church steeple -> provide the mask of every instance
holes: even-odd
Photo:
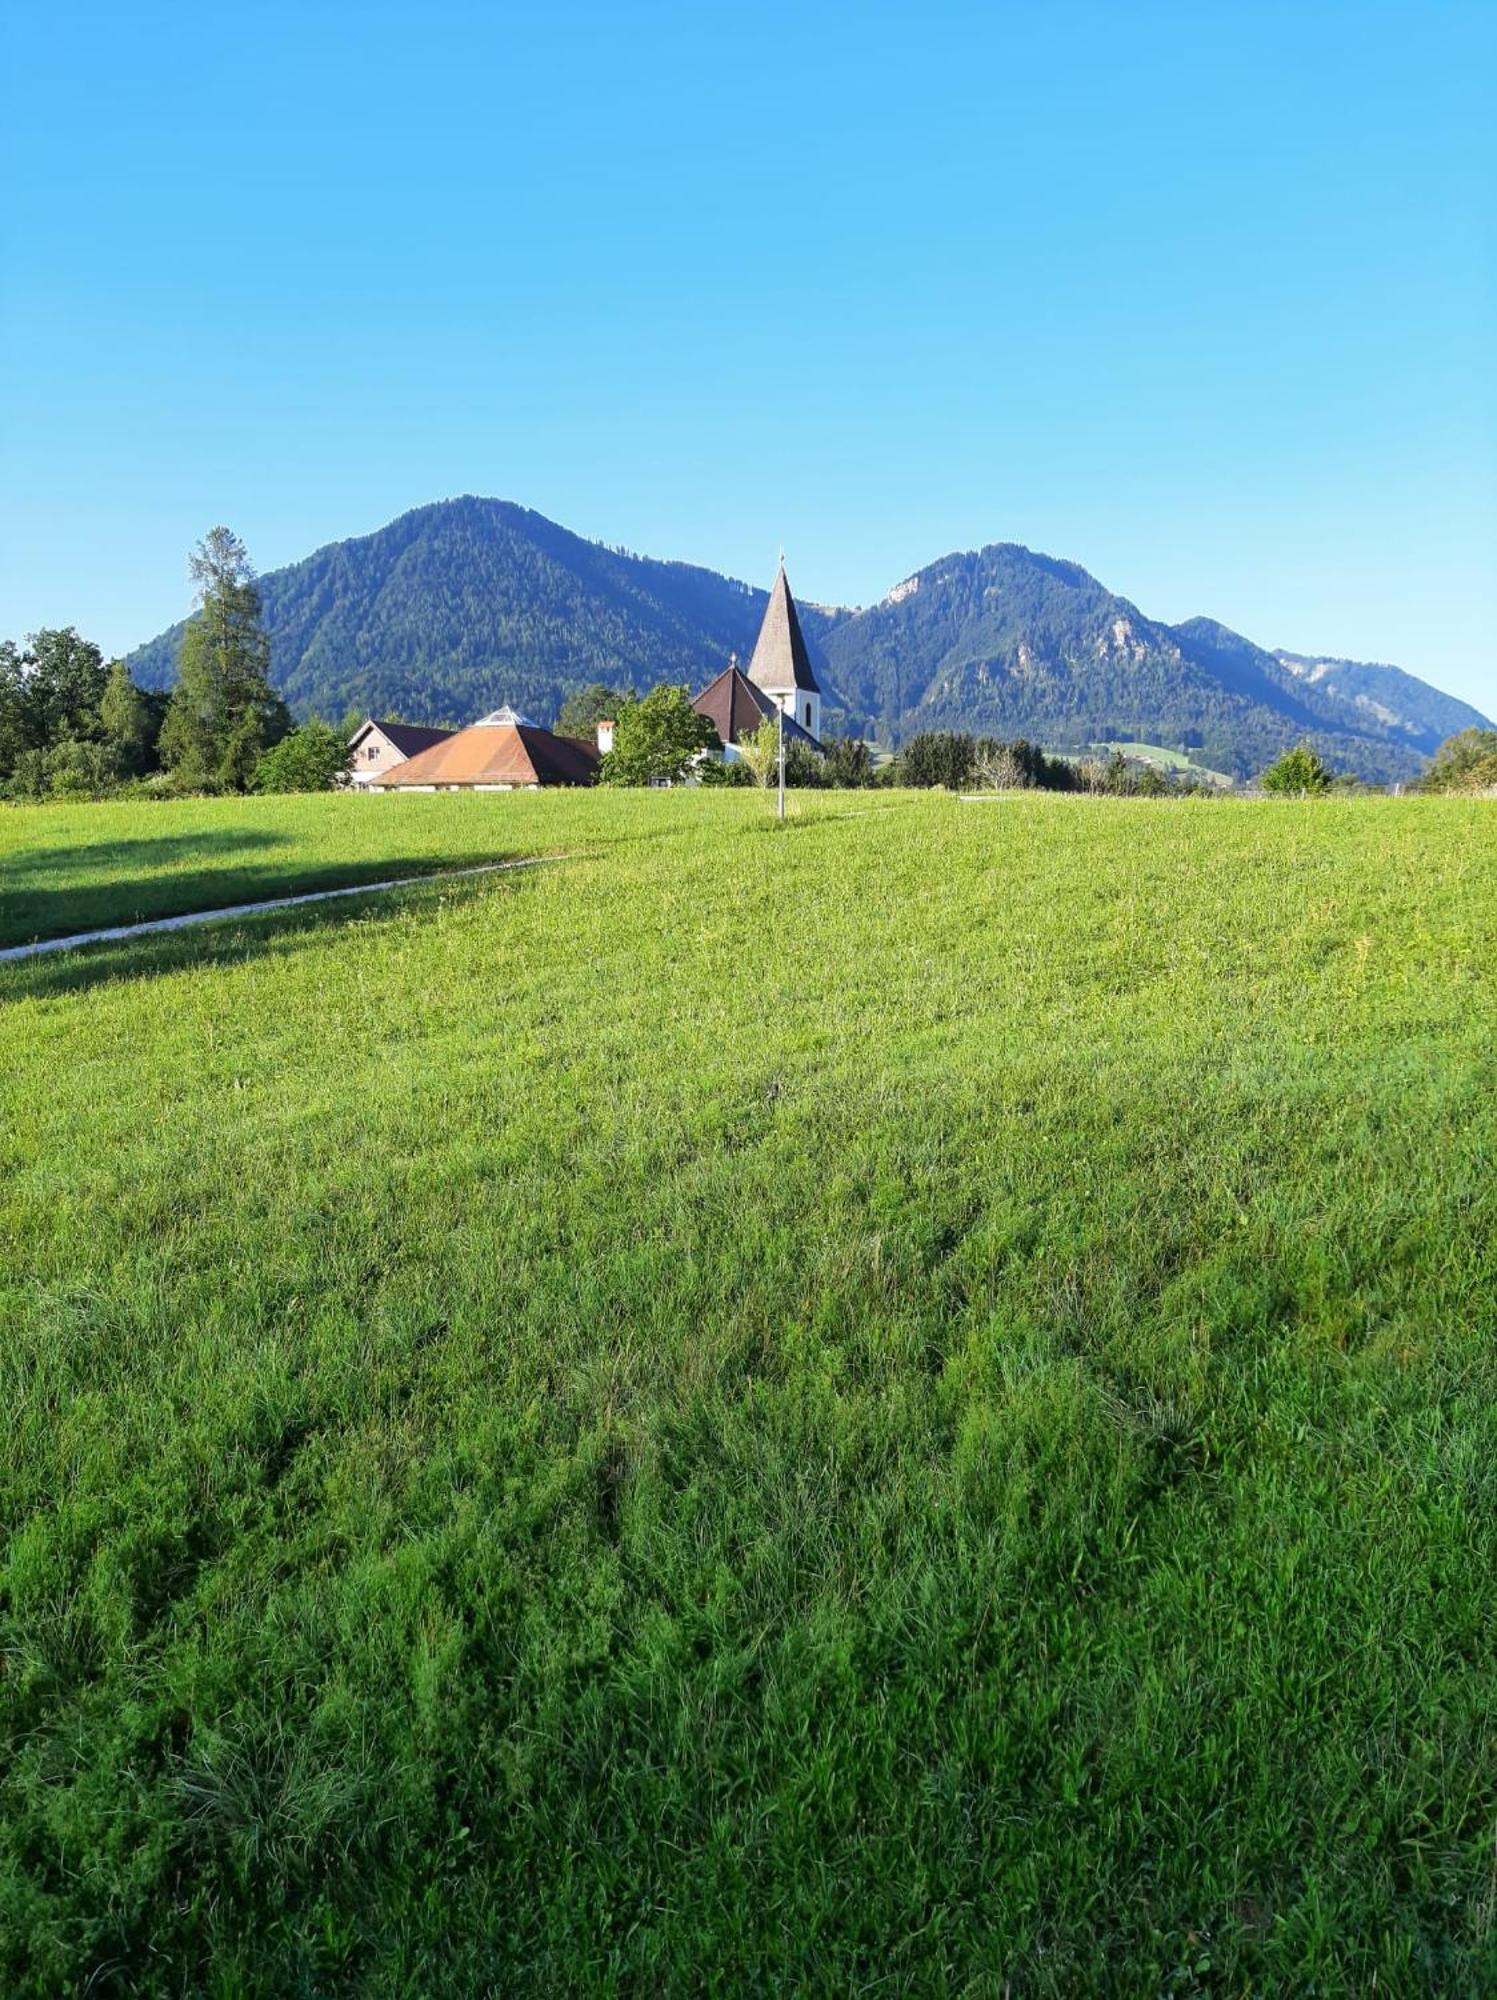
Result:
[[[789,587],[782,554],[780,565],[748,669],[748,678],[800,721],[806,696],[817,697],[816,708],[819,715],[819,688],[809,658]],[[800,694],[800,703],[784,699]]]

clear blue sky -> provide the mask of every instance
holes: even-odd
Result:
[[[766,581],[783,540],[802,596],[864,603],[942,552],[1007,538],[1077,559],[1155,616],[1216,615],[1263,643],[1395,661],[1497,710],[1497,4],[954,6],[403,5],[73,6],[10,0],[0,38],[5,110],[0,126],[0,636],[68,621],[118,651],[184,612],[188,545],[222,519],[266,570],[432,499],[471,491],[517,499],[588,535]]]

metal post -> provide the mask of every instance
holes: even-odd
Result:
[[[783,704],[778,707],[778,820],[783,821],[785,817],[785,744],[783,728],[784,714]]]

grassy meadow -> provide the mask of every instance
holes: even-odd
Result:
[[[566,854],[553,865],[0,966],[0,1982],[6,1994],[818,1991],[995,1994],[1490,1993],[1497,1975],[1497,811],[1481,800],[1234,802],[803,794],[783,830],[755,794],[671,792],[150,804],[0,813],[0,943],[222,901],[515,855]]]

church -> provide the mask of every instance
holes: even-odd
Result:
[[[460,731],[418,728],[370,718],[351,739],[352,783],[368,792],[530,789],[594,784],[602,755],[612,747],[613,721],[599,721],[596,743],[560,736],[506,705]],[[819,756],[826,754],[820,739],[822,696],[810,659],[782,559],[746,673],[733,661],[695,696],[691,706],[716,728],[724,763],[740,761],[740,744],[781,714],[785,740]]]
[[[734,661],[695,696],[692,707],[714,724],[722,744],[724,762],[737,761],[739,743],[756,733],[765,720],[783,712],[786,743],[795,741],[817,754],[824,754],[820,739],[822,694],[811,664],[782,558],[746,675]]]

